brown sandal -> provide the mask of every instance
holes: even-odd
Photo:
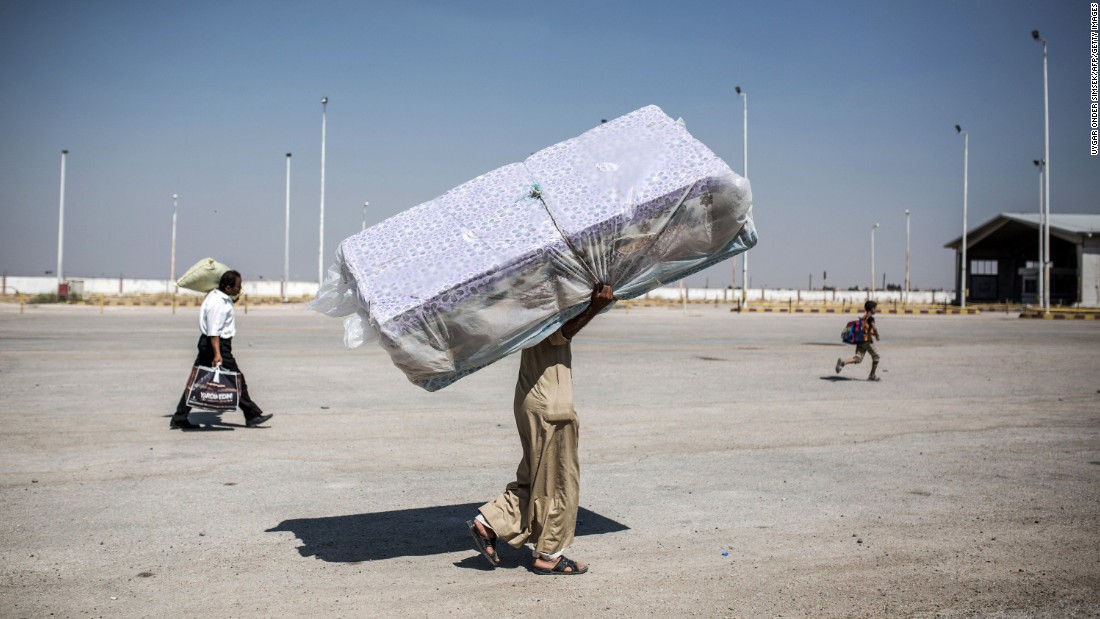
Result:
[[[584,569],[580,569],[575,561],[571,560],[564,556],[561,557],[555,566],[550,570],[535,568],[533,570],[536,575],[578,575],[585,574],[588,570],[589,566],[585,565]]]
[[[500,560],[496,550],[497,537],[493,535],[490,537],[485,537],[480,534],[474,520],[466,521],[469,531],[474,542],[475,547],[490,563],[493,567],[500,566]]]

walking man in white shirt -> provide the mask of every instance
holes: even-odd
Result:
[[[200,310],[199,323],[201,333],[198,343],[198,353],[194,365],[212,367],[219,366],[239,374],[240,392],[239,405],[244,414],[247,427],[256,427],[272,418],[273,414],[264,414],[258,405],[251,400],[244,375],[240,370],[232,353],[232,339],[236,333],[233,304],[242,287],[242,278],[239,272],[231,270],[222,275],[218,288],[208,293]],[[170,423],[170,428],[185,430],[200,429],[201,425],[191,423],[188,419],[190,408],[187,404],[187,392],[185,388]]]

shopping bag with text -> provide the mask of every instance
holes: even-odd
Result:
[[[194,407],[222,411],[228,411],[235,410],[238,406],[240,394],[240,377],[238,373],[223,369],[219,366],[214,368],[202,366],[195,366],[192,370],[187,389],[188,394],[187,405]]]

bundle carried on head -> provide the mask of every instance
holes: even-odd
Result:
[[[339,244],[336,261],[311,308],[331,316],[345,316],[345,342],[352,347],[376,338],[410,381],[432,392],[509,354],[538,342],[585,308],[595,282],[611,285],[618,300],[637,297],[751,248],[758,241],[751,217],[751,192],[748,182],[656,106],[648,106],[531,155],[526,161],[501,167],[354,235]]]
[[[232,269],[212,258],[204,258],[185,272],[177,281],[178,287],[205,293],[218,288],[220,279],[224,273]]]

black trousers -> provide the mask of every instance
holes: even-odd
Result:
[[[220,351],[222,356],[222,368],[239,373],[240,391],[239,405],[247,420],[262,415],[262,410],[250,397],[244,375],[239,368],[232,352],[232,339],[221,338],[219,344]],[[214,349],[209,336],[201,335],[197,344],[198,352],[194,365],[199,365],[211,367],[214,357]],[[187,392],[186,387],[175,410],[175,415],[179,417],[186,417],[191,409],[187,404]]]

